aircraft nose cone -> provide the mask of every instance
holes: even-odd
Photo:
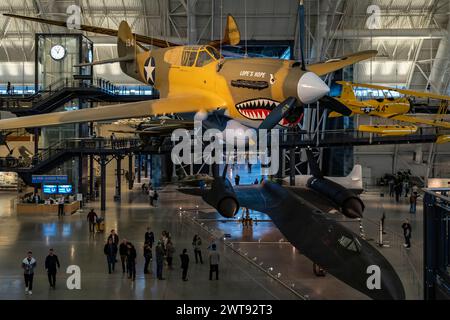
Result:
[[[302,75],[298,83],[297,88],[297,93],[300,100],[303,104],[309,104],[315,102],[324,96],[329,93],[330,89],[324,82],[323,80],[318,77],[315,73],[311,72],[307,72]]]

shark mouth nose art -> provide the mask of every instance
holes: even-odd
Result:
[[[270,113],[274,109],[281,103],[270,99],[258,98],[260,99],[255,99],[244,101],[236,105],[236,108],[241,115],[248,119],[256,121],[260,120],[264,120]],[[294,126],[298,124],[302,120],[303,116],[303,111],[300,115],[296,116],[293,120],[292,117],[287,117],[290,119],[282,119],[279,124],[283,126]]]

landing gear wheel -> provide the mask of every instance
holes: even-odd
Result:
[[[318,277],[324,277],[326,276],[326,272],[323,268],[318,265],[314,263],[313,266],[313,270],[314,274]]]

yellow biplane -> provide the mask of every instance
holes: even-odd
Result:
[[[352,116],[355,115],[364,115],[403,122],[405,124],[385,125],[360,125],[358,128],[359,131],[379,134],[383,136],[406,135],[415,133],[418,129],[418,125],[424,125],[446,129],[450,129],[450,123],[444,119],[447,113],[450,96],[436,94],[432,93],[393,88],[377,85],[352,83],[344,81],[337,81],[338,84],[342,85],[342,90],[340,96],[335,98],[349,109],[346,115]],[[417,115],[409,114],[413,108],[411,97],[416,97],[439,100],[440,102],[440,107],[437,114],[431,119],[422,117]],[[383,91],[385,97],[378,99],[360,100],[355,96],[354,88],[365,88]],[[330,113],[329,117],[339,117],[344,115],[334,111]],[[438,140],[439,144],[448,141],[443,134]],[[398,97],[393,97],[392,91],[404,96]]]

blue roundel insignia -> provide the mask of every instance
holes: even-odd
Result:
[[[156,70],[155,60],[153,57],[149,57],[146,61],[144,67],[144,73],[146,80],[148,84],[153,85],[155,84],[155,80]]]

